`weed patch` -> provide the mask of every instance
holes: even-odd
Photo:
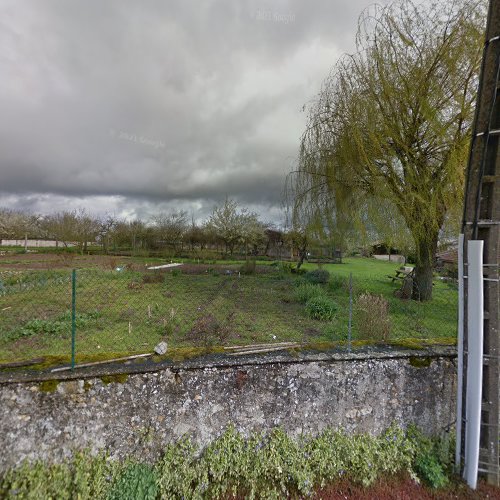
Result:
[[[315,297],[324,296],[325,294],[324,290],[320,285],[303,282],[296,288],[295,293],[296,300],[301,303],[307,303],[311,299]]]
[[[328,283],[330,277],[330,273],[326,270],[322,269],[318,269],[309,271],[304,274],[304,279],[310,283],[319,284],[324,284]]]
[[[319,296],[314,296],[307,301],[305,308],[307,313],[310,318],[322,321],[329,321],[333,319],[338,309],[338,305],[334,301],[329,298],[324,296],[318,295]]]
[[[365,293],[358,297],[356,304],[356,316],[360,338],[365,339],[371,339],[381,341],[388,341],[390,333],[389,305],[387,300],[382,296]]]

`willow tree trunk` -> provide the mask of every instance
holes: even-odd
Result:
[[[413,285],[413,299],[423,301],[430,300],[432,297],[433,275],[434,262],[438,239],[438,233],[434,231],[430,230],[426,235],[422,235],[416,242],[416,261]]]

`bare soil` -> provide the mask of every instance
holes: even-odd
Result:
[[[465,484],[461,482],[452,483],[449,487],[442,489],[432,489],[422,484],[418,484],[409,477],[400,477],[398,478],[383,478],[368,488],[345,481],[340,481],[316,491],[314,498],[324,500],[343,500],[347,499],[362,500],[442,500],[452,499],[467,500],[492,499],[500,499],[500,488],[489,485],[482,481],[479,481],[477,490],[472,490]]]
[[[94,268],[110,270],[123,266],[132,271],[146,271],[148,266],[158,265],[157,259],[148,263],[146,259],[139,263],[132,257],[123,257],[100,255],[83,255],[63,253],[30,253],[26,254],[12,254],[0,255],[0,270],[48,270],[82,268]],[[197,264],[187,263],[175,268],[169,268],[161,270],[151,270],[150,273],[170,273],[174,270],[186,274],[202,274],[213,272],[220,274],[234,274],[239,272],[241,265],[237,264]],[[259,265],[255,270],[255,274],[265,274],[274,272],[271,267]]]
[[[81,255],[62,253],[29,253],[27,254],[8,254],[0,256],[0,269],[38,270],[55,269],[68,269],[76,267],[96,267],[106,269],[112,269],[119,265],[132,261],[132,259],[125,257],[121,258],[97,255]],[[138,266],[143,269],[144,266]]]

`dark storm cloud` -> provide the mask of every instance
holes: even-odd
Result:
[[[176,206],[206,214],[227,195],[264,214],[278,217],[283,181],[293,162],[306,118],[300,108],[315,95],[324,77],[342,51],[352,50],[357,15],[369,3],[365,0],[349,1],[198,1],[102,1],[34,0],[23,2],[4,0],[0,5],[0,110],[0,205],[44,211],[86,206],[97,212],[110,211],[129,217]]]

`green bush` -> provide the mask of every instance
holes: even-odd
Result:
[[[430,486],[434,488],[442,488],[448,484],[448,479],[444,471],[435,454],[431,452],[424,452],[422,453],[418,453],[415,462],[415,468],[417,475]]]
[[[160,498],[199,498],[199,491],[203,484],[200,480],[200,465],[196,458],[197,449],[185,435],[178,443],[170,444],[166,447],[164,455],[157,465],[156,472],[158,479]]]
[[[297,287],[295,291],[295,296],[297,301],[301,303],[307,303],[311,298],[319,296],[325,296],[325,292],[321,286],[305,282],[301,282]]]
[[[71,461],[59,464],[48,464],[41,461],[31,462],[25,461],[21,466],[7,471],[0,479],[0,498],[38,499],[45,498],[61,499],[86,498],[106,499],[110,486],[121,470],[121,463],[109,460],[104,454],[92,455],[86,451],[75,453]]]
[[[408,437],[414,444],[415,449],[414,464],[414,469],[419,478],[433,488],[441,488],[447,485],[449,480],[446,474],[446,469],[451,465],[453,444],[448,435],[437,439],[433,439],[423,435],[415,426],[410,426],[408,430]]]
[[[309,271],[304,274],[304,277],[308,282],[316,284],[323,284],[328,283],[330,277],[330,273],[326,270],[321,269],[317,269],[315,270]]]
[[[338,309],[338,305],[334,301],[329,298],[325,296],[317,295],[319,296],[314,296],[309,299],[306,304],[306,311],[309,317],[315,319],[323,321],[329,321],[333,319]]]
[[[158,492],[157,480],[155,472],[151,467],[145,464],[137,463],[129,463],[123,470],[116,480],[106,500],[156,500]]]
[[[283,279],[292,272],[292,267],[291,263],[287,262],[280,261],[276,261],[271,264],[271,266],[276,268],[278,275],[279,279]]]

